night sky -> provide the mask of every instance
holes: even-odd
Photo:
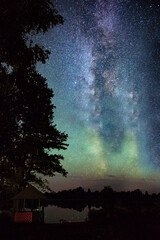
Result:
[[[53,88],[55,94],[53,102],[56,106],[55,115],[55,122],[59,130],[64,131],[69,135],[68,141],[70,145],[67,150],[62,153],[65,158],[63,166],[69,173],[67,178],[59,176],[49,179],[50,185],[55,191],[67,188],[72,188],[80,186],[93,189],[101,189],[106,185],[111,185],[114,189],[127,190],[139,188],[143,190],[159,191],[160,187],[160,73],[160,4],[152,0],[81,0],[58,0],[53,3],[64,19],[64,24],[57,26],[46,34],[37,36],[35,40],[53,52],[45,65],[38,64],[37,68],[48,81],[49,87]]]

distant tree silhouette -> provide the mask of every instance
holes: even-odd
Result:
[[[51,150],[55,149],[59,150],[67,148],[68,144],[66,144],[67,134],[58,131],[53,121],[55,107],[52,103],[53,91],[49,89],[45,79],[36,70],[36,66],[37,62],[45,63],[49,56],[50,52],[43,47],[33,43],[32,36],[38,33],[45,33],[50,28],[55,26],[56,24],[63,23],[63,19],[55,9],[50,0],[2,0],[0,5],[0,97],[0,179],[1,189],[6,187],[10,188],[15,187],[19,189],[24,188],[29,181],[45,187],[45,181],[39,176],[53,176],[55,172],[62,173],[65,177],[67,173],[62,166],[60,162],[64,157],[60,154],[51,154]]]
[[[149,196],[148,191],[146,191],[145,190],[145,196],[144,196],[147,201]]]
[[[87,195],[90,200],[91,197],[91,192],[90,187],[87,192]]]
[[[102,203],[102,207],[105,209],[106,215],[112,216],[114,207],[115,199],[114,191],[113,190],[110,186],[106,186],[101,192]]]
[[[103,199],[107,199],[111,198],[114,192],[112,188],[109,186],[105,186],[103,190],[101,191],[101,195]]]

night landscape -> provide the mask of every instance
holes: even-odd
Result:
[[[160,1],[149,0],[0,0],[0,7],[0,239],[8,239],[43,240],[50,239],[101,240],[105,239],[112,240],[160,239],[160,82]]]

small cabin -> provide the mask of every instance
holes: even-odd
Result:
[[[43,202],[46,198],[44,194],[38,190],[38,189],[31,185],[29,185],[29,186],[22,190],[22,191],[12,198],[13,199],[14,219],[15,222],[44,222],[44,209]]]

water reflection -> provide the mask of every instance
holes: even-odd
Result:
[[[45,217],[44,219],[45,223],[56,223],[60,222],[60,219],[63,219],[69,222],[76,222],[85,221],[85,220],[87,217],[88,211],[88,207],[86,207],[80,212],[76,210],[67,208],[63,208],[52,205],[50,205],[44,209]]]
[[[68,222],[81,222],[86,220],[88,216],[88,212],[89,210],[88,206],[83,209],[82,211],[78,211],[73,209],[65,208],[58,207],[54,205],[48,205],[44,210],[44,222],[47,223],[59,223],[61,219],[62,221],[64,220]]]

